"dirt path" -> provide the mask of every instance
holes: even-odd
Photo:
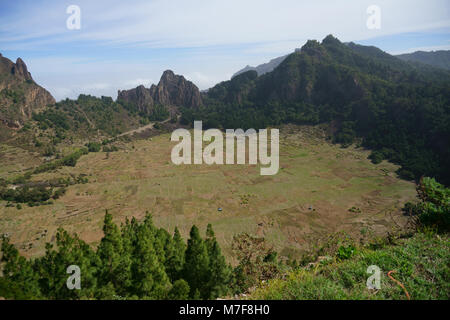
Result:
[[[91,122],[86,113],[82,109],[78,107],[78,109],[85,117],[91,128],[94,128],[95,127],[93,123]]]
[[[158,122],[152,122],[142,127],[140,127],[136,129],[131,130],[118,135],[117,137],[119,137],[127,135],[131,135],[133,134],[142,132],[147,130],[148,129],[153,129],[154,125]],[[165,123],[171,120],[170,116],[169,118],[159,123]]]

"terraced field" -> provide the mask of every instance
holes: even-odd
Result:
[[[212,223],[218,239],[226,255],[233,261],[230,245],[234,234],[246,232],[265,237],[282,255],[295,257],[319,238],[336,231],[345,230],[356,237],[385,234],[395,228],[405,226],[406,220],[400,210],[404,203],[416,197],[414,183],[398,179],[395,174],[396,166],[386,161],[374,166],[367,158],[369,151],[354,146],[344,149],[327,141],[325,130],[319,127],[297,126],[285,126],[280,128],[280,170],[276,176],[260,176],[259,165],[173,165],[170,159],[171,150],[175,143],[170,142],[170,134],[165,134],[148,139],[124,143],[120,151],[107,154],[103,152],[91,153],[81,158],[75,167],[64,167],[55,171],[32,176],[35,181],[51,178],[84,175],[89,179],[89,183],[70,186],[65,195],[50,205],[31,207],[24,205],[22,210],[5,206],[6,202],[0,202],[0,233],[8,233],[25,256],[43,255],[45,242],[53,241],[58,226],[79,234],[82,239],[94,244],[100,239],[103,216],[107,208],[119,222],[130,216],[143,217],[146,211],[152,212],[156,225],[171,230],[177,225],[185,237],[193,223],[204,229],[207,223]],[[19,149],[11,150],[6,146],[0,146],[0,177],[7,177],[36,164],[36,156]],[[8,152],[24,152],[20,158],[28,164],[8,161]]]

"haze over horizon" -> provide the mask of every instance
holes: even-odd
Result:
[[[374,45],[391,54],[396,54],[416,51],[450,50],[450,2],[443,0],[419,1],[348,1],[341,3],[326,1],[311,3],[304,1],[285,0],[275,3],[271,1],[207,1],[195,0],[188,3],[181,1],[115,1],[76,1],[44,1],[36,2],[27,0],[19,2],[1,2],[0,7],[0,54],[14,61],[19,57],[24,60],[36,81],[50,91],[56,99],[75,98],[82,93],[98,96],[104,95],[116,98],[118,89],[128,89],[141,84],[147,87],[158,82],[163,70],[170,69],[192,81],[202,90],[229,79],[233,73],[248,65],[255,66],[276,57],[289,53],[300,47],[309,39],[322,40],[327,34],[332,34],[344,42],[352,41],[365,45]],[[81,8],[81,30],[70,30],[66,28],[67,7],[74,4]],[[368,17],[367,8],[374,4],[381,8],[381,29],[368,29],[366,23]]]

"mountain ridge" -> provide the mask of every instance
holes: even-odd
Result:
[[[17,58],[16,63],[5,57],[0,54],[0,121],[8,127],[16,129],[21,127],[26,121],[30,119],[33,113],[42,110],[48,105],[54,104],[55,100],[51,94],[45,89],[37,84],[33,79],[25,63],[21,58]]]
[[[418,51],[411,53],[396,55],[399,59],[410,62],[417,62],[429,65],[447,70],[450,70],[450,50],[439,50],[437,51]]]
[[[193,108],[199,107],[202,103],[201,93],[196,85],[190,81],[186,80],[182,75],[176,75],[172,70],[166,70],[162,75],[158,85],[152,84],[150,88],[146,88],[142,85],[139,86],[133,89],[118,91],[117,101],[134,105],[138,108],[139,112],[146,114],[150,113],[153,108],[157,105],[170,106],[181,106]]]
[[[404,167],[398,172],[403,178],[418,179],[421,175],[434,176],[445,183],[450,182],[450,175],[445,164],[450,162],[450,113],[448,108],[450,99],[450,72],[430,66],[408,63],[375,47],[341,42],[330,34],[321,42],[311,39],[297,52],[291,54],[271,72],[258,76],[256,71],[248,71],[216,85],[207,92],[204,99],[206,107],[197,111],[185,110],[181,118],[184,123],[191,123],[195,119],[203,119],[205,127],[234,128],[261,128],[288,122],[299,124],[331,123],[333,140],[346,146],[354,142],[356,138],[362,138],[362,145],[373,150],[372,160],[378,162],[385,158]]]
[[[406,62],[411,62],[413,63],[417,62],[446,70],[450,70],[450,50],[440,50],[436,51],[416,51],[412,53],[403,54],[395,55],[391,55],[402,60]],[[271,72],[287,58],[292,53],[278,57],[273,58],[269,61],[265,63],[260,64],[255,67],[248,65],[240,70],[233,74],[232,78],[240,74],[244,73],[248,71],[256,71],[259,76]],[[352,42],[346,43],[344,44],[348,45],[356,45]],[[302,49],[298,48],[293,53],[300,51]],[[438,59],[438,61],[432,60],[434,59]]]

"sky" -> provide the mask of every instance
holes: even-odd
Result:
[[[364,45],[374,45],[391,54],[396,54],[417,51],[450,50],[450,0],[444,0],[198,0],[78,0],[0,0],[0,54],[14,61],[19,57],[24,60],[35,81],[47,89],[56,99],[77,98],[79,94],[106,95],[116,99],[118,90],[133,88],[141,84],[148,87],[153,83],[157,84],[163,71],[169,69],[190,79],[202,90],[229,79],[237,71],[248,65],[254,66],[291,52],[300,47],[309,39],[322,40],[327,34],[332,34],[344,42],[352,41]],[[66,12],[70,5],[76,5],[80,10],[80,29],[67,28],[67,20],[72,21],[73,11]],[[379,28],[368,27],[368,22],[377,19]],[[379,15],[368,8],[374,5],[379,9]]]

